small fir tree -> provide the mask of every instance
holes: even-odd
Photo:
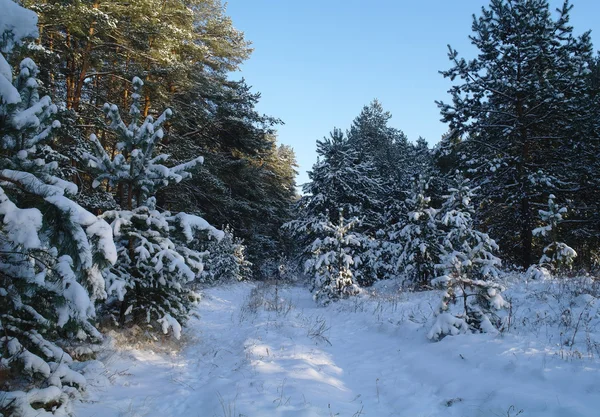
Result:
[[[219,240],[212,239],[207,241],[205,248],[205,257],[204,268],[200,280],[207,283],[211,283],[249,280],[252,276],[252,265],[246,258],[245,252],[246,248],[240,238],[235,237],[231,228],[228,226],[224,228],[224,237]]]
[[[103,110],[110,123],[109,127],[117,136],[116,148],[119,152],[111,158],[95,135],[91,135],[94,152],[84,154],[91,172],[96,176],[92,186],[116,189],[122,209],[105,212],[102,216],[111,223],[119,256],[117,264],[108,271],[109,309],[119,324],[142,321],[160,324],[164,333],[172,329],[174,337],[179,338],[182,322],[186,319],[193,296],[187,284],[200,276],[203,270],[203,254],[187,247],[193,241],[195,232],[202,231],[217,239],[222,239],[223,232],[216,230],[202,218],[184,213],[173,214],[157,209],[155,194],[160,189],[190,176],[190,169],[203,162],[203,157],[198,157],[173,167],[163,165],[169,155],[156,153],[164,135],[163,126],[173,113],[167,108],[156,121],[149,115],[141,122],[140,100],[143,83],[140,78],[134,76],[130,124],[126,125],[121,118],[118,107],[112,104],[104,104]]]
[[[425,195],[428,189],[427,182],[420,176],[414,179],[414,187],[411,195],[406,201],[408,212],[408,221],[404,227],[391,235],[392,240],[401,243],[402,251],[398,257],[396,266],[397,270],[412,282],[420,285],[427,284],[435,275],[435,266],[438,262],[441,249],[439,241],[440,235],[436,219],[438,211],[430,206],[430,198]]]
[[[401,249],[401,245],[390,238],[384,229],[379,229],[373,238],[365,238],[361,239],[361,243],[364,248],[362,251],[361,257],[363,264],[356,281],[362,286],[368,286],[373,284],[375,280],[381,280],[392,279],[396,277],[395,260],[397,260]]]
[[[361,219],[354,224],[353,235],[364,243],[355,248],[355,255],[362,260],[355,265],[355,279],[362,285],[369,285],[377,279],[376,266],[368,262],[373,259],[372,246],[374,235],[381,223],[381,217],[377,212],[383,205],[378,196],[381,192],[381,181],[376,172],[374,164],[368,160],[363,160],[358,152],[339,129],[334,129],[329,138],[317,142],[317,152],[320,158],[309,173],[310,182],[304,185],[305,194],[298,202],[296,219],[282,226],[296,242],[302,252],[301,257],[304,261],[313,257],[312,247],[316,238],[324,239],[323,216],[326,216],[330,223],[335,224],[340,210],[350,218]]]
[[[15,415],[38,415],[41,409],[52,407],[56,415],[70,413],[69,401],[85,388],[86,380],[81,374],[71,369],[72,357],[68,352],[76,341],[99,341],[102,337],[91,322],[95,315],[94,301],[105,297],[105,282],[100,270],[116,261],[116,252],[109,225],[85,210],[71,199],[78,191],[74,184],[62,178],[58,163],[65,158],[52,147],[52,133],[61,126],[54,118],[57,108],[48,96],[40,97],[37,65],[27,57],[18,64],[19,72],[15,78],[4,54],[8,55],[14,45],[24,38],[37,34],[35,14],[10,1],[0,1],[0,80],[0,372],[10,377],[0,396],[0,410]]]
[[[444,274],[431,282],[445,290],[437,311],[435,324],[427,336],[431,339],[438,340],[444,336],[473,331],[494,332],[502,323],[495,312],[509,306],[502,296],[502,286],[495,281],[501,261],[494,254],[498,249],[497,243],[486,234],[474,229],[472,200],[475,190],[470,188],[468,180],[458,175],[455,186],[450,188],[442,207],[440,223],[445,232],[442,240],[443,246],[440,263],[435,267]]]
[[[558,231],[560,223],[563,221],[563,215],[567,213],[567,207],[558,207],[554,201],[556,197],[550,193],[548,201],[548,210],[539,210],[539,214],[541,221],[546,225],[533,229],[533,235],[544,239],[550,243],[543,249],[543,254],[538,263],[540,267],[545,267],[549,269],[553,272],[557,272],[570,269],[577,255],[576,251],[565,243],[559,241]]]
[[[338,299],[358,294],[360,290],[354,279],[354,271],[359,266],[360,258],[355,254],[360,245],[360,240],[350,231],[356,225],[356,219],[346,221],[340,210],[338,224],[333,224],[325,215],[316,224],[322,237],[315,239],[311,247],[312,257],[305,263],[305,272],[312,278],[312,289],[314,293],[314,299],[321,304],[327,304]]]

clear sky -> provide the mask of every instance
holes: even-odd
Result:
[[[467,38],[471,31],[472,15],[490,2],[483,0],[429,0],[413,1],[387,0],[228,0],[226,9],[236,28],[241,29],[256,50],[234,77],[242,76],[263,96],[258,106],[259,111],[282,119],[286,123],[278,129],[279,141],[294,147],[300,167],[299,185],[309,180],[306,174],[316,160],[315,141],[327,135],[335,126],[346,130],[364,106],[377,97],[392,115],[391,126],[402,129],[413,142],[421,135],[433,146],[447,129],[441,122],[435,100],[448,101],[447,91],[451,84],[437,72],[449,68],[446,44],[450,44],[465,58],[474,58],[476,51]],[[592,41],[600,38],[600,0],[572,0],[571,22],[577,35],[592,29]],[[550,0],[553,9],[563,3],[559,0]],[[594,43],[598,50],[599,40]]]

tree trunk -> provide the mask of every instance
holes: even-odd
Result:
[[[82,91],[83,85],[85,81],[87,72],[90,66],[91,62],[92,39],[94,35],[97,22],[95,19],[91,24],[88,33],[88,38],[84,52],[82,60],[82,64],[77,81],[73,95],[73,103],[72,108],[76,111],[78,111],[81,98]],[[97,10],[99,6],[97,2],[93,4],[93,8]]]
[[[532,264],[532,253],[533,239],[530,202],[528,197],[526,196],[522,199],[521,204],[522,228],[521,234],[522,254],[522,266],[526,268]]]
[[[522,194],[520,204],[521,229],[520,234],[520,239],[522,255],[522,266],[526,268],[530,266],[532,262],[532,244],[533,240],[532,227],[531,207],[530,200],[530,187],[527,168],[530,157],[530,146],[524,113],[523,100],[518,97],[516,108],[518,117],[519,129],[521,144],[521,160],[518,166],[518,174],[522,189]]]

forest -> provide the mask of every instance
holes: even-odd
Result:
[[[344,307],[356,314],[373,308],[377,322],[364,325],[370,331],[385,325],[432,346],[498,340],[466,337],[528,337],[543,319],[556,340],[539,342],[538,350],[557,349],[553,357],[587,358],[592,380],[600,375],[600,279],[600,56],[594,53],[590,31],[576,37],[569,20],[572,6],[567,0],[555,12],[545,0],[493,0],[473,17],[470,39],[478,55],[465,57],[448,45],[448,66],[439,73],[453,83],[447,99],[435,102],[448,129],[444,137],[412,140],[390,124],[391,115],[377,99],[365,105],[353,121],[317,140],[317,157],[306,184],[295,184],[298,168],[293,147],[279,143],[277,129],[284,121],[256,110],[262,95],[234,72],[252,56],[252,44],[234,24],[221,0],[60,0],[54,1],[0,0],[0,416],[153,415],[151,409],[80,414],[79,407],[88,400],[94,366],[108,374],[105,353],[174,344],[204,352],[194,337],[235,314],[215,311],[217,301],[228,300],[240,310],[236,331],[258,325],[246,315],[253,314],[303,328],[301,336],[325,350],[352,333],[353,324],[336,336],[324,316],[342,319]],[[203,415],[235,416],[280,415],[287,406],[292,416],[335,415],[333,401],[320,409],[305,398],[303,404],[283,395],[287,375],[265,406],[235,410],[234,401],[213,395],[194,406]],[[449,395],[435,412],[416,405],[411,415],[551,415],[531,404],[530,414],[507,402],[500,414],[444,414],[465,396]],[[344,411],[351,415],[384,415],[377,373],[377,401],[365,399]],[[599,403],[587,397],[576,398],[581,407],[552,415],[584,416]],[[257,370],[264,356],[255,357],[247,338],[233,344]],[[290,314],[295,296],[314,307],[315,315]],[[192,415],[184,409],[156,415]],[[402,407],[394,402],[385,412]]]

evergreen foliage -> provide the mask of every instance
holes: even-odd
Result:
[[[222,239],[224,233],[213,228],[204,219],[181,212],[176,215],[157,209],[155,195],[160,189],[190,176],[190,169],[203,162],[203,157],[198,157],[173,167],[162,165],[168,158],[167,154],[158,153],[164,134],[163,125],[173,113],[168,109],[155,121],[151,115],[141,121],[140,101],[143,83],[140,78],[134,77],[129,126],[125,124],[116,105],[106,103],[103,109],[110,122],[109,128],[117,135],[116,152],[111,158],[94,134],[90,138],[94,146],[94,153],[83,154],[95,178],[92,186],[108,189],[118,188],[119,202],[126,209],[108,211],[101,216],[111,223],[118,252],[117,264],[108,271],[108,292],[117,299],[109,299],[109,308],[118,308],[118,323],[122,325],[129,320],[135,322],[160,323],[165,334],[172,328],[174,337],[179,338],[181,325],[187,317],[191,301],[194,297],[189,291],[187,284],[199,277],[203,270],[203,254],[184,245],[192,241],[196,230],[204,230],[217,239]],[[179,242],[171,234],[177,227],[185,238]]]
[[[235,29],[220,0],[164,1],[139,0],[132,3],[111,0],[75,2],[54,1],[44,2],[25,1],[40,17],[41,37],[33,51],[47,69],[40,75],[49,90],[66,107],[61,112],[61,121],[68,122],[69,129],[60,134],[60,145],[71,160],[68,165],[82,193],[78,198],[87,208],[98,212],[128,206],[121,201],[120,191],[92,188],[88,176],[76,175],[87,163],[81,152],[91,153],[87,139],[90,133],[97,133],[99,142],[109,155],[114,155],[117,145],[114,136],[105,131],[101,108],[106,101],[127,108],[131,97],[130,80],[137,74],[146,82],[143,94],[138,98],[141,117],[155,115],[156,109],[169,108],[174,112],[167,122],[168,139],[160,145],[170,153],[174,165],[187,161],[189,155],[204,155],[207,164],[193,168],[195,175],[161,190],[156,196],[158,205],[175,212],[183,211],[202,216],[214,224],[229,224],[247,245],[247,257],[253,262],[253,272],[258,278],[280,254],[279,227],[291,218],[291,204],[295,196],[295,159],[292,149],[276,145],[275,126],[282,122],[275,118],[257,113],[255,106],[261,96],[251,90],[244,80],[234,82],[228,78],[253,51],[241,31]]]
[[[458,175],[446,198],[440,213],[440,222],[446,233],[442,238],[443,246],[439,264],[435,268],[444,274],[434,279],[432,283],[443,288],[444,292],[436,314],[436,322],[427,337],[437,340],[447,335],[454,335],[470,331],[493,332],[503,324],[496,312],[509,306],[501,294],[503,287],[495,281],[498,276],[501,261],[494,253],[498,250],[497,243],[486,234],[474,229],[472,216],[474,212],[472,202],[476,190],[470,188],[469,181]]]
[[[364,106],[361,112],[354,120],[348,132],[348,142],[361,156],[361,160],[371,160],[375,167],[377,176],[390,182],[387,186],[392,186],[393,182],[404,184],[411,178],[407,178],[410,153],[410,145],[404,133],[387,125],[392,114],[384,110],[382,105],[378,100],[374,100],[368,106]]]
[[[358,152],[339,129],[334,129],[329,138],[325,138],[321,141],[317,141],[317,153],[320,159],[309,174],[310,182],[304,185],[303,190],[307,196],[299,201],[306,214],[317,214],[329,211],[329,220],[335,223],[337,215],[341,209],[348,217],[364,217],[368,227],[376,227],[377,221],[373,218],[377,216],[376,209],[382,204],[378,197],[382,187],[374,166],[370,160],[362,160]]]
[[[79,342],[97,342],[103,338],[92,322],[96,313],[94,302],[106,296],[104,278],[100,270],[116,261],[116,252],[109,225],[78,205],[72,198],[78,188],[60,175],[59,162],[65,158],[51,147],[53,134],[61,125],[54,118],[58,109],[48,96],[40,97],[37,65],[29,58],[21,60],[16,78],[5,57],[24,38],[37,35],[35,15],[12,2],[0,2],[4,15],[0,17],[0,131],[0,224],[0,371],[12,375],[12,385],[1,387],[0,408],[20,416],[35,412],[33,406],[52,404],[60,412],[69,413],[69,400],[86,387],[84,376],[70,368],[73,358],[68,352]],[[42,387],[30,396],[18,389]],[[12,22],[5,22],[3,16],[12,16]],[[20,22],[24,26],[12,26]]]
[[[576,38],[569,23],[570,4],[566,0],[553,17],[547,0],[491,0],[489,7],[484,7],[480,16],[474,17],[471,41],[480,53],[472,60],[460,59],[457,50],[449,48],[449,57],[453,67],[441,73],[456,84],[451,88],[452,104],[438,102],[444,122],[449,123],[458,167],[468,173],[481,188],[482,204],[477,216],[478,222],[497,238],[509,258],[525,267],[532,265],[535,249],[532,231],[535,227],[535,207],[544,203],[540,197],[548,190],[570,201],[577,207],[587,207],[578,214],[584,219],[594,217],[595,204],[586,205],[590,193],[596,194],[594,175],[590,176],[587,158],[597,154],[597,138],[589,83],[592,48],[589,31]]]
[[[338,223],[332,223],[327,216],[321,216],[319,220],[315,221],[315,230],[322,236],[315,239],[311,246],[311,257],[306,261],[305,272],[311,277],[314,299],[321,304],[327,304],[332,301],[354,295],[359,294],[359,287],[355,284],[353,271],[360,267],[360,258],[356,256],[356,251],[360,246],[360,240],[351,231],[357,220],[348,221],[344,219],[342,210],[340,210]]]
[[[555,196],[551,194],[548,199],[548,210],[539,210],[539,215],[541,220],[545,225],[537,228],[533,230],[533,235],[543,238],[549,242],[547,246],[543,249],[543,254],[538,264],[543,267],[547,267],[552,271],[558,272],[570,269],[574,260],[577,256],[577,252],[563,242],[558,241],[558,226],[563,220],[563,216],[567,211],[566,207],[558,207],[554,201]]]
[[[593,57],[589,31],[576,38],[569,23],[571,6],[566,0],[553,17],[547,0],[492,0],[473,20],[471,40],[479,55],[467,61],[449,46],[450,69],[441,73],[452,81],[451,103],[437,102],[449,130],[432,150],[423,137],[411,143],[403,132],[390,126],[391,115],[377,99],[363,107],[346,132],[336,129],[317,143],[317,160],[299,197],[296,190],[296,163],[293,148],[277,143],[277,127],[283,121],[257,111],[260,96],[244,81],[229,78],[252,51],[242,32],[235,29],[220,0],[151,1],[0,1],[0,376],[0,415],[69,415],[69,399],[78,398],[86,383],[76,356],[103,338],[96,321],[107,317],[117,326],[141,324],[179,339],[200,286],[251,279],[287,279],[303,266],[317,303],[325,304],[357,294],[380,279],[398,279],[415,288],[440,287],[443,295],[428,337],[433,340],[462,333],[503,331],[505,323],[502,310],[511,306],[502,297],[500,258],[529,268],[527,276],[537,278],[569,272],[574,266],[592,268],[600,263],[600,56]],[[223,232],[210,224],[226,225]]]
[[[301,252],[301,257],[305,260],[313,255],[313,241],[325,238],[323,234],[328,229],[323,226],[324,217],[333,225],[338,221],[334,216],[341,212],[354,222],[354,236],[362,242],[355,255],[362,259],[361,263],[363,267],[355,278],[362,284],[372,283],[376,278],[376,267],[369,260],[375,261],[371,252],[372,239],[381,221],[377,211],[382,204],[378,197],[383,186],[376,176],[375,166],[368,160],[362,161],[358,153],[339,129],[334,129],[329,138],[317,142],[317,152],[320,158],[309,174],[310,182],[304,185],[305,195],[297,202],[299,217],[283,226],[296,240]]]
[[[207,254],[204,261],[204,269],[201,276],[201,281],[209,283],[217,283],[248,280],[252,278],[252,264],[246,258],[246,248],[241,239],[234,236],[230,227],[224,228],[224,235],[222,239],[210,239],[205,246]]]
[[[427,284],[435,275],[435,266],[438,262],[440,251],[440,233],[437,220],[438,210],[430,206],[431,198],[427,196],[428,185],[425,179],[419,176],[415,178],[412,193],[406,201],[408,212],[406,225],[391,237],[396,241],[401,241],[402,251],[396,261],[398,271],[414,283],[420,285]]]

